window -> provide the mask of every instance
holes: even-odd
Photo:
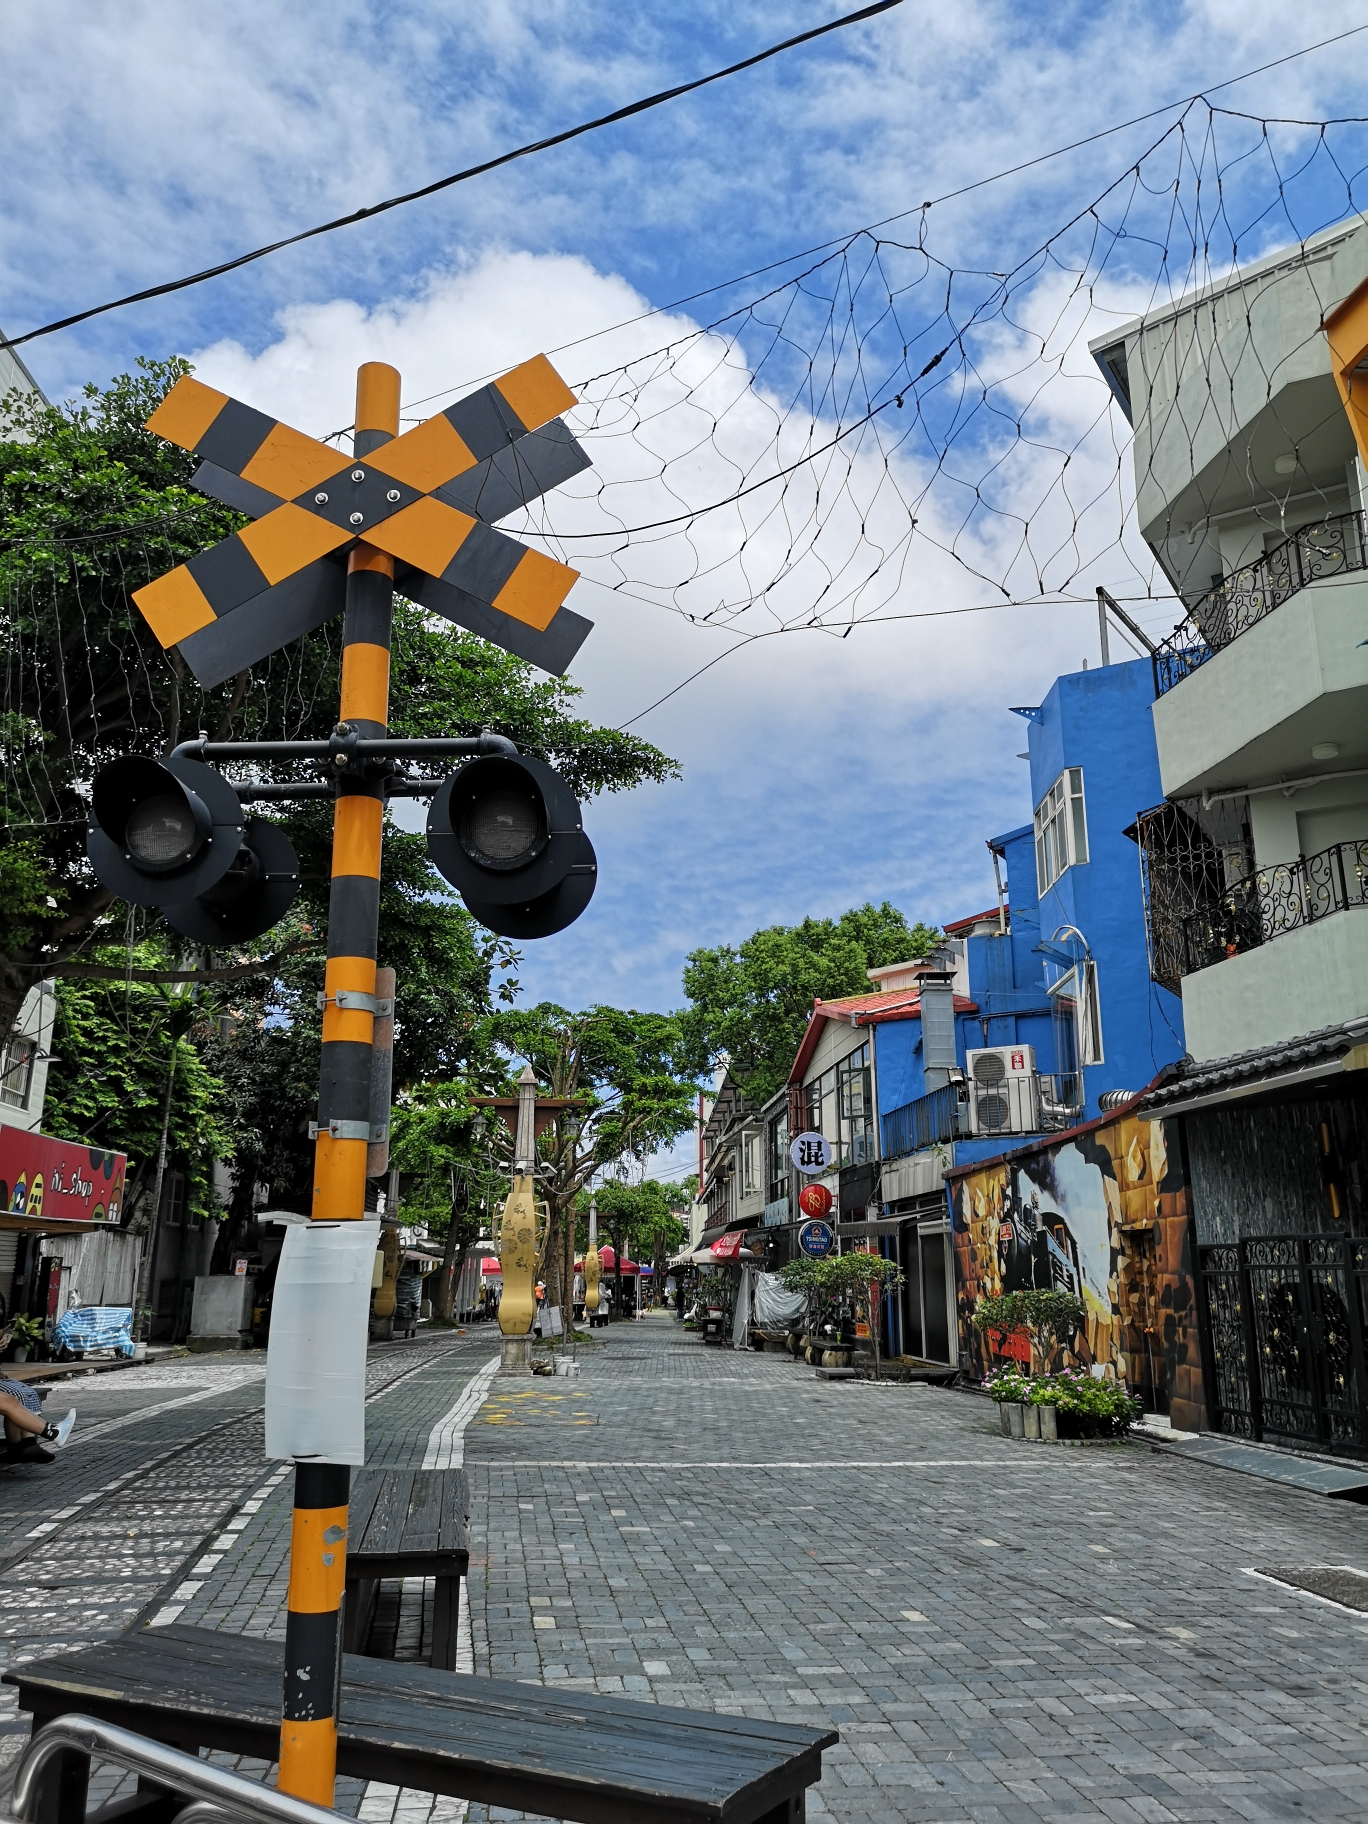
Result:
[[[1093,960],[1086,960],[1070,970],[1050,987],[1058,1074],[1065,1076],[1074,1075],[1079,1068],[1104,1063],[1100,1017],[1097,966]]]
[[[186,1197],[185,1175],[177,1171],[166,1171],[163,1181],[161,1200],[161,1220],[165,1227],[180,1228],[184,1217]]]
[[[1088,853],[1082,768],[1070,768],[1063,772],[1034,812],[1038,889],[1042,895],[1069,866],[1088,862]]]
[[[842,1164],[863,1164],[876,1157],[873,1138],[873,1098],[869,1042],[844,1059],[837,1068],[836,1079],[839,1126],[840,1160]]]
[[[788,1195],[790,1169],[789,1148],[790,1140],[788,1114],[784,1112],[771,1119],[767,1128],[767,1203],[773,1203]]]
[[[4,1051],[3,1067],[0,1071],[0,1104],[21,1109],[28,1107],[34,1064],[37,1054],[37,1041],[27,1037],[13,1037]]]
[[[742,1195],[749,1196],[760,1188],[760,1136],[754,1134],[745,1136],[742,1148]]]

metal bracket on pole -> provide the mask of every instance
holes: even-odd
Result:
[[[325,1126],[329,1138],[341,1140],[360,1140],[370,1143],[372,1123],[354,1120],[332,1119]],[[309,1140],[316,1140],[323,1129],[318,1121],[309,1121]]]
[[[317,1006],[321,1011],[330,1003],[341,1011],[357,1011],[368,1012],[377,1017],[390,1017],[394,1011],[394,1001],[392,997],[380,997],[368,991],[339,989],[331,996],[322,991],[317,992]]]

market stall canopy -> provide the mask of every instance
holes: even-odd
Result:
[[[602,1273],[616,1273],[616,1257],[614,1249],[608,1244],[599,1249],[600,1269]],[[627,1256],[623,1256],[621,1269],[623,1276],[628,1277],[639,1274],[651,1276],[654,1270],[649,1266],[644,1268]],[[575,1261],[575,1271],[579,1273],[583,1272],[583,1262],[582,1258]]]

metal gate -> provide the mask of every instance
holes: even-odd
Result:
[[[1295,1442],[1337,1452],[1368,1455],[1368,1374],[1365,1369],[1365,1315],[1368,1311],[1368,1243],[1332,1234],[1251,1239],[1197,1249],[1207,1331],[1209,1404],[1214,1428],[1258,1440]]]

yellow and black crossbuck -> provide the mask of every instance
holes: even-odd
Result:
[[[193,482],[200,490],[254,517],[256,522],[137,591],[133,598],[164,649],[176,646],[202,686],[209,689],[343,611],[347,551],[361,541],[393,558],[400,593],[554,674],[563,673],[593,625],[562,605],[579,573],[493,529],[492,523],[590,466],[588,458],[558,415],[577,401],[545,356],[537,356],[363,458],[349,457],[188,376],[179,380],[149,419],[147,428],[202,458]]]

